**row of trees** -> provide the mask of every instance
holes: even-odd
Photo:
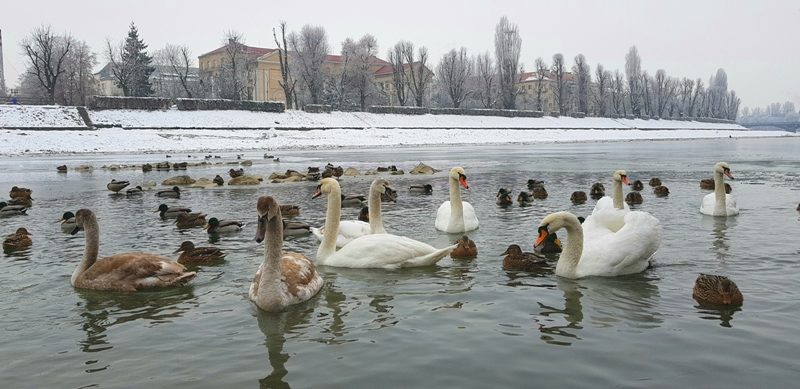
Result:
[[[775,102],[770,104],[763,108],[761,107],[755,107],[751,109],[749,107],[745,107],[742,109],[740,121],[745,124],[750,123],[791,122],[796,122],[800,121],[800,115],[794,103],[789,101],[783,103]]]

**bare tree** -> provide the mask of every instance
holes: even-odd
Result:
[[[656,73],[653,82],[656,107],[655,112],[659,117],[664,117],[665,110],[672,99],[673,99],[677,86],[676,82],[666,76],[666,72],[662,69],[656,70]]]
[[[426,91],[432,79],[432,75],[428,68],[427,63],[429,58],[427,48],[423,46],[418,48],[418,59],[415,58],[413,42],[404,42],[403,47],[403,53],[409,68],[409,75],[410,77],[409,88],[415,100],[416,106],[423,107]]]
[[[641,101],[642,85],[641,80],[642,76],[641,63],[641,59],[636,46],[632,46],[626,55],[625,60],[625,72],[628,83],[628,88],[631,110],[634,115],[640,115],[642,106]]]
[[[591,80],[591,73],[590,68],[583,54],[578,54],[575,58],[575,63],[573,67],[573,72],[576,78],[577,94],[577,110],[586,114],[589,113],[589,91]]]
[[[217,77],[217,82],[220,97],[229,99],[238,100],[246,99],[250,97],[251,82],[252,76],[249,62],[251,62],[247,55],[247,47],[244,43],[244,36],[236,31],[230,30],[225,32],[225,37],[226,43],[224,47],[223,57]]]
[[[618,70],[616,70],[613,75],[611,79],[611,92],[612,104],[615,114],[620,115],[627,115],[627,111],[625,105],[625,84],[622,73]]]
[[[92,95],[96,94],[96,83],[93,75],[92,70],[98,63],[95,53],[93,53],[87,43],[83,41],[78,41],[72,38],[66,39],[72,41],[70,50],[64,62],[64,67],[65,71],[62,77],[64,78],[57,89],[57,95],[60,95],[64,104],[69,105],[86,105],[86,97]]]
[[[407,99],[406,91],[407,93],[408,85],[406,66],[403,51],[403,42],[398,42],[388,54],[389,61],[392,66],[394,92],[400,106],[404,106]]]
[[[543,100],[545,88],[545,84],[549,70],[548,66],[541,57],[537,57],[535,61],[536,73],[537,84],[536,93],[536,106],[538,111],[543,111]]]
[[[296,55],[294,57],[299,67],[301,77],[313,104],[319,104],[324,82],[323,65],[329,50],[326,33],[323,27],[319,26],[304,25],[299,34],[290,34],[289,43],[293,51]]]
[[[727,111],[727,115],[728,113],[727,119],[732,120],[736,120],[738,114],[739,108],[741,101],[734,90],[730,90],[727,101],[728,102]]]
[[[27,56],[29,72],[35,76],[43,88],[47,91],[49,101],[50,105],[55,103],[55,94],[59,78],[65,71],[64,66],[64,62],[71,48],[72,40],[67,36],[57,36],[51,32],[51,26],[42,26],[33,30],[30,35],[23,40],[21,44],[22,48]]]
[[[281,21],[279,27],[281,36],[279,41],[275,30],[273,27],[273,38],[278,49],[278,55],[281,73],[281,79],[279,83],[284,92],[286,108],[291,110],[293,107],[293,100],[295,93],[296,81],[292,78],[288,55],[286,32],[287,23],[285,21]]]
[[[130,91],[130,86],[133,75],[133,70],[130,66],[125,66],[123,59],[124,44],[121,43],[115,47],[110,40],[106,40],[106,46],[105,55],[111,65],[111,73],[115,84],[122,89],[124,96],[128,96]]]
[[[610,72],[604,69],[603,64],[597,64],[595,72],[595,77],[597,89],[595,95],[595,110],[597,115],[602,117],[607,115],[608,109],[607,110],[608,95],[608,91],[610,87],[612,77]]]
[[[362,111],[366,110],[367,100],[373,92],[374,88],[374,83],[373,74],[370,70],[374,63],[378,48],[377,41],[372,35],[366,34],[357,42],[347,39],[343,45],[342,51],[347,60],[345,67],[348,82],[357,96]]]
[[[468,57],[466,49],[462,47],[458,52],[454,49],[444,55],[441,60],[437,68],[437,75],[442,85],[446,91],[452,102],[454,108],[458,108],[461,104],[471,92],[467,88],[467,81],[472,76],[473,68],[472,60]]]
[[[555,78],[555,88],[553,91],[557,106],[560,114],[563,115],[567,113],[567,96],[565,76],[565,67],[563,55],[558,53],[553,56],[552,72]]]
[[[644,110],[644,114],[648,115],[652,115],[651,104],[652,101],[651,96],[651,87],[652,79],[649,75],[647,71],[643,71],[641,79],[641,88],[642,96],[641,94],[642,107]]]
[[[698,78],[695,83],[696,87],[689,106],[689,116],[692,117],[696,116],[700,116],[703,114],[700,112],[703,102],[705,93],[703,84],[702,79]]]
[[[496,27],[495,34],[495,52],[499,82],[500,94],[503,108],[508,109],[516,109],[516,98],[519,92],[517,85],[519,81],[520,66],[521,42],[518,26],[515,24],[511,24],[504,15],[500,20]]]
[[[478,94],[480,101],[484,108],[490,108],[494,107],[497,101],[497,85],[496,78],[497,72],[492,61],[491,57],[487,51],[486,53],[478,55],[476,61],[476,67],[478,79]]]
[[[178,80],[181,88],[186,97],[192,98],[195,88],[190,79],[197,76],[191,70],[194,63],[194,58],[190,49],[186,46],[167,44],[163,49],[155,53],[154,57],[157,62],[162,65],[168,67]]]
[[[694,88],[694,81],[688,78],[684,78],[681,82],[680,93],[681,98],[680,109],[680,116],[687,116],[689,109],[688,105],[691,101]]]

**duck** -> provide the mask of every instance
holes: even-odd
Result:
[[[796,209],[799,213],[800,211],[800,203],[799,203]]]
[[[387,188],[386,192],[382,193],[381,193],[380,197],[382,202],[392,202],[396,203],[396,200],[398,195],[397,191],[396,191],[391,188]]]
[[[532,190],[536,188],[537,187],[543,187],[544,185],[544,181],[538,180],[530,179],[528,180],[527,181],[527,188],[530,190]]]
[[[560,240],[556,234],[552,233],[553,234],[548,234],[547,238],[539,245],[534,247],[534,254],[556,254],[562,252],[562,244]]]
[[[727,176],[730,179],[734,179],[729,166],[726,162],[717,162],[714,167],[714,176],[715,186],[714,193],[707,194],[703,199],[700,208],[700,212],[705,215],[723,217],[731,217],[739,214],[739,210],[734,196],[725,193],[723,182],[723,176]]]
[[[567,241],[557,262],[555,274],[561,277],[575,279],[590,276],[603,276],[608,277],[639,273],[647,269],[653,256],[660,246],[662,235],[662,229],[658,220],[647,212],[632,211],[625,214],[624,226],[616,232],[606,229],[601,234],[596,227],[594,232],[588,231],[584,232],[584,226],[592,221],[593,214],[582,225],[577,217],[571,213],[562,211],[547,215],[539,225],[537,238],[534,247],[542,244],[549,234],[565,229],[567,233]]]
[[[541,199],[539,200],[545,199],[548,197],[548,193],[545,188],[544,186],[538,186],[533,188],[532,192],[532,196],[536,199]]]
[[[644,189],[643,183],[639,180],[635,180],[632,184],[632,190],[636,191],[640,191]]]
[[[571,202],[576,205],[583,204],[587,201],[587,196],[586,192],[582,191],[576,191],[571,194],[570,199]]]
[[[380,193],[384,192],[389,186],[387,181],[379,178],[374,180],[371,184],[369,194],[369,206],[363,207],[361,213],[366,207],[367,217],[368,221],[358,220],[347,220],[338,222],[338,235],[336,241],[336,248],[342,248],[353,240],[359,237],[370,234],[379,234],[386,233],[380,213],[381,208]],[[326,227],[320,228],[311,228],[311,231],[321,243],[324,239],[324,232]],[[321,183],[317,188],[321,188]]]
[[[5,202],[0,202],[0,217],[7,217],[26,214],[27,207],[19,205],[10,205]]]
[[[650,179],[649,184],[651,187],[655,187],[663,185],[660,179],[656,177],[654,177]]]
[[[229,174],[231,178],[236,178],[244,175],[244,171],[243,168],[235,169],[231,168],[229,171]]]
[[[470,240],[468,236],[464,235],[455,242],[457,246],[450,254],[451,258],[456,259],[472,259],[477,257],[478,251],[476,245],[474,241]]]
[[[157,197],[168,198],[180,198],[181,194],[181,191],[179,187],[175,186],[172,189],[159,191],[156,194]]]
[[[342,207],[362,207],[368,198],[362,195],[350,195],[346,196],[341,194],[341,201]]]
[[[625,202],[630,205],[635,205],[642,204],[643,202],[643,198],[640,192],[630,192],[626,195],[625,200]]]
[[[212,181],[214,183],[219,186],[222,186],[224,183],[225,182],[223,178],[218,174],[217,174]]]
[[[517,202],[518,202],[520,206],[527,206],[532,204],[533,203],[533,199],[532,195],[528,192],[524,191],[521,191],[518,196],[517,198]]]
[[[595,200],[599,199],[605,196],[605,191],[604,187],[602,183],[597,183],[593,184],[590,190],[590,197]]]
[[[654,193],[656,197],[666,197],[670,194],[668,187],[662,185],[654,188]]]
[[[58,166],[57,167],[57,172],[60,173],[66,173],[68,169],[66,165],[60,165]]]
[[[359,213],[358,220],[364,222],[369,223],[369,207],[367,206],[363,206],[365,207],[362,207]]]
[[[28,188],[13,186],[10,191],[9,193],[9,197],[13,199],[13,198],[22,197],[31,197],[32,193],[32,190]]]
[[[338,238],[341,207],[340,203],[341,199],[339,183],[335,179],[327,178],[321,180],[312,198],[317,198],[325,194],[327,198],[327,209],[323,239],[317,252],[316,264],[338,267],[357,268],[377,268],[389,270],[410,267],[432,266],[452,252],[457,246],[453,245],[438,249],[430,245],[406,237],[385,233],[373,233],[355,238],[336,252],[336,243]],[[381,205],[379,200],[370,204],[370,223],[382,223],[380,211]],[[371,198],[379,197],[371,194]]]
[[[307,235],[311,233],[309,224],[297,221],[289,221],[285,219],[283,221],[283,236],[296,236]]]
[[[715,185],[713,177],[712,179],[702,179],[700,182],[700,188],[704,190],[715,190]],[[724,183],[725,189],[726,194],[730,194],[732,190],[732,188],[728,183]]]
[[[72,233],[76,233],[81,229],[85,231],[86,243],[83,258],[71,276],[70,283],[74,288],[108,291],[133,292],[144,289],[181,286],[195,278],[196,272],[186,271],[184,266],[165,257],[156,254],[141,252],[132,252],[116,254],[98,260],[99,244],[99,226],[93,212],[88,209],[81,209],[76,212],[76,226]]]
[[[504,188],[500,188],[497,194],[496,195],[496,204],[502,207],[505,207],[510,205],[513,204],[513,201],[509,191]]]
[[[409,188],[409,192],[419,194],[431,195],[433,192],[433,188],[431,184],[425,184],[423,185],[411,185]]]
[[[61,219],[56,221],[56,223],[60,223],[62,232],[70,233],[75,227],[76,222],[75,219],[75,215],[71,211],[67,211],[63,213],[63,214]]]
[[[9,252],[20,251],[24,250],[28,248],[32,245],[31,235],[25,227],[21,227],[16,230],[16,232],[7,236],[6,237],[2,245],[4,252],[9,253]]]
[[[231,233],[240,231],[244,225],[244,223],[240,221],[230,220],[221,220],[215,217],[211,217],[204,228],[205,228],[209,234],[226,233]]]
[[[183,213],[178,213],[176,217],[176,221],[175,223],[178,229],[187,229],[195,227],[204,227],[206,223],[205,217],[207,215],[199,212],[189,213],[191,212],[185,212]]]
[[[443,202],[438,209],[435,224],[435,229],[449,233],[462,233],[474,230],[479,228],[479,222],[474,209],[470,203],[462,201],[460,192],[459,185],[465,189],[469,189],[467,178],[463,167],[453,167],[448,174],[450,200]]]
[[[259,309],[270,312],[281,311],[292,305],[299,304],[312,298],[319,293],[324,283],[323,279],[316,270],[314,263],[302,254],[283,250],[283,231],[281,209],[277,201],[268,195],[258,198],[257,205],[258,224],[255,242],[260,243],[266,240],[264,247],[264,260],[257,270],[250,286],[248,295],[250,299]]]
[[[114,179],[112,179],[110,183],[107,184],[107,189],[115,193],[118,193],[125,188],[130,185],[130,181],[118,181]]]
[[[32,206],[32,198],[25,196],[20,196],[22,197],[17,197],[13,198],[8,201],[8,205],[15,206],[21,206],[26,207],[28,208]]]
[[[741,306],[743,303],[743,296],[735,282],[724,276],[703,274],[701,273],[697,278],[694,285],[692,297],[701,305],[734,306]]]
[[[223,261],[226,255],[222,250],[216,247],[196,247],[192,241],[184,241],[178,249],[174,253],[182,252],[178,258],[177,262],[183,265],[187,266],[206,265],[216,263]]]
[[[300,215],[300,207],[296,205],[288,204],[282,204],[281,206],[281,210],[283,217],[295,217]]]
[[[155,212],[159,212],[161,218],[166,219],[177,218],[179,214],[186,213],[190,213],[192,210],[186,207],[170,207],[165,204],[160,204],[158,208]]]
[[[143,191],[144,192],[142,187],[137,185],[133,188],[127,189],[126,194],[126,196],[131,197],[143,195]]]
[[[502,269],[509,271],[527,271],[532,272],[546,270],[550,270],[551,268],[550,264],[546,261],[546,259],[533,253],[523,252],[519,245],[511,244],[504,253],[499,255],[504,256],[502,263]]]

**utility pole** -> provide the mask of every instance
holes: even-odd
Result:
[[[2,45],[2,31],[0,28],[0,96],[4,96],[6,94],[6,90],[4,76],[3,56]]]

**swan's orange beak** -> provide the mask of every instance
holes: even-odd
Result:
[[[313,193],[312,199],[314,199],[321,196],[322,195],[321,188],[317,188],[317,189],[314,194]]]
[[[539,234],[534,244],[534,248],[539,246],[542,244],[549,234],[546,228],[540,227],[539,230]]]
[[[627,176],[622,176],[622,180],[621,180],[624,185],[630,185],[630,183]]]
[[[731,174],[730,170],[725,170],[724,173],[724,175],[733,180],[735,179],[733,175]]]
[[[469,189],[469,186],[466,177],[462,176],[460,177],[459,178],[459,182],[461,186],[465,189]]]

